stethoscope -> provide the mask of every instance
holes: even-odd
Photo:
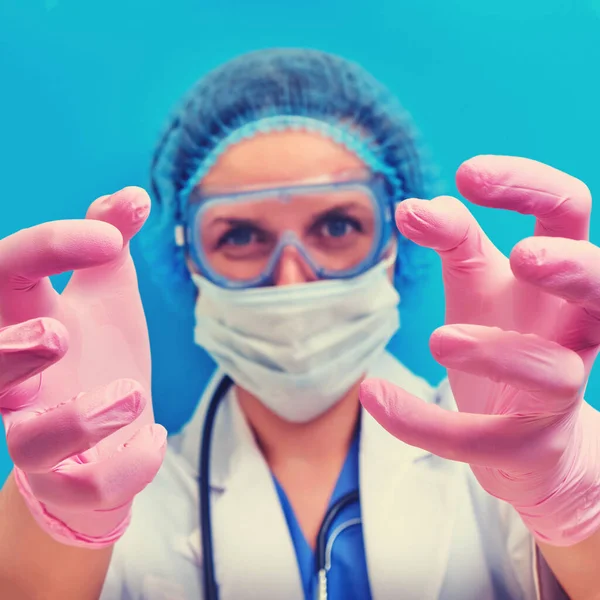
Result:
[[[212,532],[210,496],[210,455],[212,436],[217,409],[229,390],[233,383],[229,376],[224,376],[211,397],[208,405],[201,438],[199,460],[199,498],[200,502],[199,511],[203,566],[202,572],[203,576],[204,600],[218,600],[219,596],[215,572]],[[318,579],[318,600],[327,600],[327,576],[331,566],[331,559],[333,544],[339,535],[349,528],[361,524],[361,518],[350,519],[340,525],[329,535],[332,526],[336,518],[347,506],[359,501],[359,491],[353,491],[343,496],[329,508],[323,520],[317,536],[317,540],[315,556]]]

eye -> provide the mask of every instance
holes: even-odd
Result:
[[[254,242],[260,241],[260,232],[253,227],[248,225],[240,225],[234,227],[221,236],[217,244],[218,248],[228,245],[231,246],[246,246]]]
[[[344,215],[329,215],[324,217],[318,225],[321,235],[333,238],[341,238],[354,232],[358,232],[362,231],[361,224],[356,220]]]

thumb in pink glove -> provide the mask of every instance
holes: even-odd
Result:
[[[5,425],[8,449],[15,464],[15,480],[37,523],[58,541],[72,545],[101,547],[115,543],[129,524],[132,499],[154,478],[163,460],[166,444],[166,431],[154,422],[150,393],[150,357],[148,335],[133,263],[129,253],[129,240],[139,230],[149,213],[150,201],[143,189],[127,188],[111,196],[102,197],[91,205],[86,219],[47,223],[19,232],[0,241],[0,411]],[[75,271],[61,295],[53,289],[48,276],[68,271]]]
[[[441,258],[446,300],[446,325],[434,332],[429,343],[434,357],[448,369],[448,379],[460,412],[449,412],[423,402],[384,381],[366,380],[361,389],[361,402],[380,424],[399,439],[445,458],[469,463],[481,485],[492,495],[512,504],[538,540],[560,546],[574,545],[600,529],[600,414],[583,400],[583,391],[600,343],[600,249],[587,241],[591,202],[588,188],[576,179],[540,163],[520,158],[484,156],[467,161],[458,171],[457,184],[462,194],[476,204],[536,215],[535,235],[517,244],[508,260],[497,250],[468,210],[456,199],[444,197],[431,201],[407,200],[400,205],[396,217],[400,232],[416,243],[436,250]]]

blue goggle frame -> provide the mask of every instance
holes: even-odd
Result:
[[[393,234],[394,203],[390,197],[384,176],[376,172],[368,180],[336,182],[324,184],[307,184],[227,194],[204,196],[199,193],[193,193],[189,198],[186,211],[185,239],[182,241],[186,251],[201,274],[214,284],[229,289],[244,289],[272,285],[275,269],[284,247],[292,245],[298,250],[305,261],[319,279],[347,279],[362,274],[381,260],[389,246]],[[317,265],[292,232],[285,232],[280,240],[263,272],[257,277],[247,280],[233,280],[215,272],[206,259],[202,247],[199,230],[195,225],[204,213],[212,204],[225,200],[229,202],[248,201],[254,198],[267,198],[271,196],[283,196],[300,192],[324,193],[356,187],[369,190],[375,209],[375,241],[369,254],[357,265],[347,270],[331,272]]]

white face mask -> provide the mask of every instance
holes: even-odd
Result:
[[[387,270],[393,261],[385,260],[362,275],[351,279],[319,281],[304,284],[233,290],[218,287],[199,275],[191,275],[199,291],[196,307],[195,342],[210,353],[218,364],[237,384],[257,397],[267,407],[282,418],[292,422],[307,422],[327,411],[363,376],[382,353],[399,326],[398,306],[400,298],[388,277]]]

